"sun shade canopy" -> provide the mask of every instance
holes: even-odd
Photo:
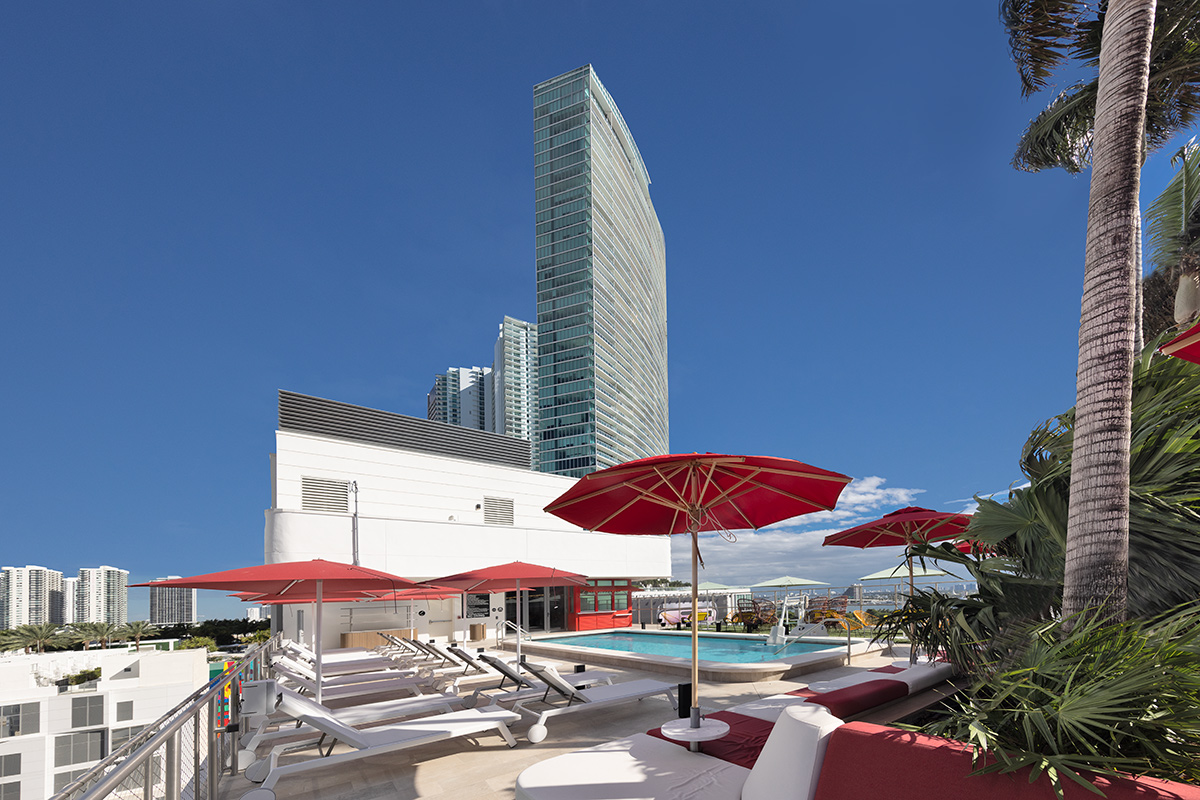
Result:
[[[832,509],[850,477],[788,459],[763,456],[700,454],[662,455],[633,461],[587,475],[544,510],[586,529],[619,534],[670,534],[700,531],[755,529],[802,514]]]
[[[586,576],[560,569],[516,561],[510,563],[491,566],[434,579],[431,583],[444,587],[452,587],[463,592],[477,593],[510,591],[540,587],[568,585],[588,585]]]
[[[883,546],[906,546],[915,542],[929,542],[959,537],[965,533],[971,519],[970,515],[941,512],[918,507],[907,507],[890,513],[879,519],[827,536],[822,545],[840,545],[864,548]]]
[[[282,562],[241,568],[187,577],[153,581],[130,586],[178,587],[259,593],[265,595],[304,597],[296,602],[311,602],[315,600],[315,582],[322,581],[324,593],[336,596],[364,595],[371,592],[383,593],[416,587],[417,583],[399,576],[361,566],[316,559],[309,561]]]

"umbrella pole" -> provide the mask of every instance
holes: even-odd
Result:
[[[521,656],[522,609],[522,598],[520,586],[520,579],[516,578],[516,611],[517,629],[516,633],[517,639],[516,650],[518,667],[518,671],[520,670]]]
[[[700,713],[698,697],[698,557],[698,531],[694,529],[691,533],[692,541],[692,610],[691,619],[692,665],[691,675],[692,687],[692,705],[690,715],[690,728],[700,728]]]
[[[314,611],[314,650],[317,656],[315,665],[316,683],[315,697],[318,704],[322,704],[323,663],[322,630],[322,610],[323,580],[316,580],[316,601]]]

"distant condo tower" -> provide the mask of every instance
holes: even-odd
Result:
[[[149,623],[163,625],[190,624],[198,621],[197,612],[197,590],[183,587],[153,587],[149,588]],[[165,580],[181,576],[167,576],[167,578],[156,578],[156,580]]]
[[[537,464],[541,471],[577,477],[620,462],[669,452],[665,240],[649,195],[649,176],[636,145],[618,108],[589,65],[534,86],[536,268],[538,353]]]

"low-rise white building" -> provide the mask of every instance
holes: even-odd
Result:
[[[541,510],[575,483],[576,479],[531,471],[529,441],[286,392],[280,392],[276,451],[272,456],[272,503],[266,514],[264,539],[266,563],[318,558],[365,565],[418,581],[517,560],[583,574],[592,579],[588,588],[550,587],[522,593],[522,619],[529,630],[575,630],[629,625],[631,621],[629,596],[632,580],[670,576],[670,544],[667,536],[619,536],[582,530]],[[423,636],[465,638],[468,625],[516,619],[516,592],[461,599],[419,602],[414,609],[402,603],[325,604],[323,624],[325,646],[338,646],[340,631],[416,627]],[[311,625],[311,606],[290,606],[279,614],[284,632],[291,637]]]
[[[204,649],[165,652],[77,651],[30,655],[13,655],[0,659],[0,800],[40,799],[51,796],[83,774],[98,761],[207,683],[209,673]],[[99,668],[99,679],[74,686],[58,685],[68,676]]]

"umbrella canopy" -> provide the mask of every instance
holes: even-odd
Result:
[[[700,582],[698,589],[701,591],[715,591],[731,589],[732,587],[722,584],[714,582]]]
[[[1159,349],[1162,353],[1194,363],[1200,364],[1200,323],[1198,323],[1163,345]]]
[[[881,570],[860,578],[861,581],[876,580],[894,580],[901,579],[909,575],[909,571],[904,563],[895,567]],[[942,576],[950,574],[940,569],[919,566],[915,566],[911,569],[913,578],[925,578]]]
[[[822,545],[840,545],[864,548],[883,546],[908,546],[914,543],[924,543],[953,538],[964,535],[970,522],[970,515],[940,512],[918,507],[907,507],[890,513],[879,519],[827,536]],[[910,595],[913,588],[912,560],[908,558],[910,577]]]
[[[376,591],[381,593],[419,586],[415,582],[392,574],[356,565],[315,559],[310,561],[284,562],[247,567],[187,577],[147,582],[132,586],[168,586],[259,593],[263,595],[287,596],[291,602],[313,602],[321,605],[326,590],[337,597]],[[322,656],[321,629],[322,615],[319,609],[314,612],[314,649],[317,655],[315,670],[317,679],[316,700],[321,703],[322,687]],[[293,599],[304,596],[304,600]]]
[[[752,584],[750,588],[763,588],[782,587],[780,588],[807,586],[824,585],[828,583],[789,576],[784,576],[779,578],[773,579]]]
[[[479,593],[516,591],[518,595],[516,607],[517,615],[517,655],[519,664],[521,656],[521,636],[522,610],[521,591],[539,587],[570,585],[587,586],[587,576],[555,568],[516,561],[438,578],[430,582],[440,586],[453,587],[462,592]]]
[[[308,561],[283,562],[253,566],[187,577],[153,581],[130,586],[182,587],[258,593],[274,595],[301,594],[307,590],[311,592],[308,601],[312,601],[317,581],[322,583],[323,592],[346,595],[372,591],[387,592],[416,587],[417,583],[399,576],[357,565],[315,559]]]
[[[711,454],[680,454],[659,456],[632,461],[586,475],[544,510],[588,530],[633,535],[690,534],[692,549],[692,694],[691,727],[699,727],[698,656],[698,532],[703,531],[755,529],[798,515],[832,509],[850,477],[785,458]]]

